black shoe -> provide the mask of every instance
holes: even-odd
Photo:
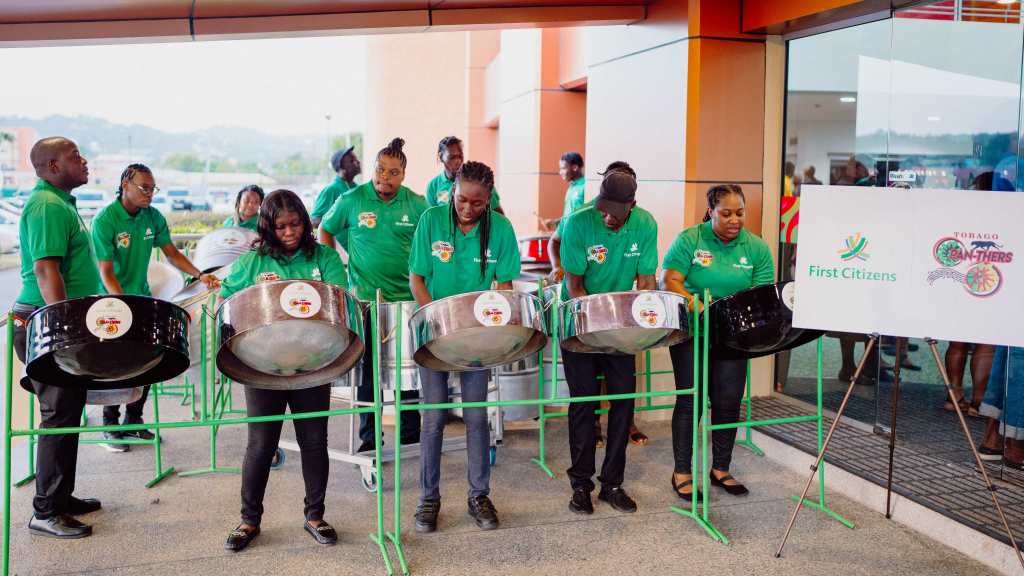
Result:
[[[579,488],[574,490],[573,494],[569,503],[569,508],[573,513],[588,515],[593,514],[594,510],[589,489]]]
[[[375,450],[375,444],[373,440],[363,440],[359,446],[356,452],[359,453],[367,452]]]
[[[628,496],[620,486],[616,486],[611,488],[602,487],[601,491],[599,492],[598,499],[607,502],[614,509],[620,512],[627,513],[633,513],[637,511],[637,506],[634,500]]]
[[[730,474],[726,473],[721,479],[717,478],[712,471],[709,475],[711,484],[723,488],[728,493],[735,496],[740,496],[748,494],[749,490],[742,484],[737,482],[736,484],[731,485],[726,483],[729,479],[736,480]]]
[[[259,525],[250,531],[243,530],[240,524],[229,535],[225,543],[225,549],[234,552],[238,552],[246,548],[260,533]]]
[[[92,534],[92,527],[83,523],[68,515],[63,514],[59,514],[45,519],[41,519],[33,516],[28,524],[28,528],[30,533],[41,536],[62,539],[75,539],[87,537]]]
[[[69,500],[66,513],[72,516],[76,516],[88,514],[97,511],[101,509],[101,503],[99,500],[91,498],[79,499],[72,496]]]
[[[427,533],[434,532],[437,527],[437,523],[440,507],[440,501],[425,501],[419,505],[415,514],[415,528],[418,533]]]
[[[136,430],[128,431],[123,433],[124,437],[140,439],[141,440],[152,440],[156,437],[151,431],[142,429],[143,430]],[[127,422],[126,420],[125,424],[141,424],[144,422]]]
[[[691,474],[691,479],[682,481],[677,484],[675,480],[675,476],[674,473],[670,480],[673,490],[680,499],[689,502],[693,502],[695,498],[699,500],[700,498],[700,492],[695,488],[689,493],[680,492],[681,489],[694,484],[694,479]]]
[[[304,523],[304,528],[319,544],[326,545],[333,545],[337,543],[338,537],[335,529],[325,522],[322,521],[319,525],[315,527],[308,521]]]
[[[499,523],[495,507],[487,496],[468,497],[468,513],[475,521],[478,527],[482,530],[492,530],[497,528]]]
[[[406,437],[401,439],[400,444],[405,445],[417,444],[420,440],[418,436],[414,437]]]
[[[110,452],[119,453],[123,453],[130,450],[130,446],[126,444],[110,443],[101,443],[100,446]],[[102,436],[104,440],[120,440],[125,438],[124,434],[120,432],[104,432]]]

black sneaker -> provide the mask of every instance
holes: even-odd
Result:
[[[360,453],[374,451],[375,449],[375,444],[373,440],[366,440],[362,441],[360,445],[355,452]]]
[[[156,437],[151,431],[142,429],[143,430],[136,430],[128,431],[123,433],[124,437],[130,438],[134,438],[142,440],[152,440]],[[144,422],[127,422],[126,420],[125,424],[141,424]]]
[[[123,453],[130,450],[130,446],[126,444],[112,443],[101,443],[100,446],[110,452],[119,453]],[[120,432],[104,432],[102,436],[104,440],[120,440],[125,438],[124,434]]]
[[[434,532],[437,527],[437,523],[440,507],[440,501],[425,501],[419,505],[415,514],[415,528],[418,533],[427,533]]]
[[[594,510],[591,498],[590,490],[579,488],[574,490],[573,494],[569,503],[569,508],[573,513],[588,515],[592,514]]]
[[[630,498],[620,486],[609,488],[602,488],[598,495],[598,499],[606,502],[614,509],[620,512],[627,513],[633,513],[637,511],[637,506],[634,500]]]
[[[497,528],[499,523],[495,507],[487,496],[479,496],[468,498],[468,513],[475,521],[478,527],[483,530],[492,530]]]

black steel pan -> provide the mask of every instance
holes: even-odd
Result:
[[[824,331],[793,328],[792,323],[794,282],[788,281],[748,289],[715,301],[709,306],[710,344],[711,353],[719,358],[730,359],[760,357],[791,349],[812,341],[822,335]]]
[[[129,388],[166,381],[179,375],[189,367],[188,342],[188,316],[183,308],[148,296],[93,296],[63,301],[39,309],[28,318],[26,340],[26,373],[32,379],[52,386],[83,386],[89,389]]]

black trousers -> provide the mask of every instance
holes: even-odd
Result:
[[[241,519],[246,524],[259,526],[264,511],[263,501],[270,472],[270,466],[279,442],[283,421],[248,423],[248,441],[243,464],[241,494]],[[304,513],[306,520],[322,520],[329,467],[327,444],[328,419],[324,417],[293,420],[297,442],[300,448],[303,478],[305,485]],[[328,410],[330,406],[330,384],[299,390],[266,390],[245,386],[246,407],[248,416],[284,415],[287,406],[293,414]]]
[[[372,347],[377,345],[376,338],[372,333],[372,328],[369,314],[366,314],[364,325],[364,332],[367,336],[364,341],[365,345],[362,361],[362,383],[356,388],[357,400],[361,402],[373,402],[373,372]],[[421,424],[419,411],[409,411],[401,413],[401,443],[410,444],[419,442]],[[370,442],[374,441],[375,417],[374,413],[362,413],[358,416],[360,421],[359,434],[360,440],[364,442]],[[400,396],[401,400],[415,400],[421,397],[418,390],[401,391]]]
[[[34,515],[39,518],[48,518],[54,515],[65,513],[68,508],[69,500],[74,490],[77,464],[78,434],[44,435],[37,437],[36,476],[36,494],[33,499]],[[86,399],[86,390],[83,386],[63,387],[33,381],[30,382],[38,400],[41,417],[40,428],[51,428],[79,426]],[[13,346],[20,361],[25,361],[26,328],[23,322],[15,322]],[[27,319],[35,307],[15,303],[13,310],[18,318]]]
[[[600,395],[600,381],[596,378],[603,373],[608,395],[636,392],[635,356],[603,354],[590,354],[571,352],[562,347],[562,352],[567,383],[572,397]],[[595,486],[592,478],[596,470],[596,459],[595,412],[600,406],[600,402],[577,402],[571,404],[568,411],[571,466],[567,471],[573,489],[593,490]],[[605,458],[598,479],[604,487],[613,488],[621,485],[623,481],[628,440],[628,432],[635,401],[631,399],[611,401],[608,417]]]
[[[743,359],[735,360],[723,360],[711,355],[709,369],[709,377],[711,416],[712,424],[738,423],[746,381],[747,361]],[[672,418],[672,433],[675,473],[690,474],[693,454],[692,432],[693,420],[693,395],[677,396]],[[677,390],[693,388],[693,343],[689,342],[669,347]],[[712,468],[728,472],[738,429],[712,430]],[[700,389],[701,401],[705,391]]]
[[[134,402],[125,405],[125,424],[134,424],[143,423],[142,412],[150,390],[150,385],[143,386],[143,392],[141,398]],[[113,425],[118,424],[120,417],[120,405],[108,405],[103,408],[103,421],[104,425]]]

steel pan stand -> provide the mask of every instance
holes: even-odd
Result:
[[[747,368],[744,397],[742,401],[742,405],[745,410],[745,421],[751,421],[752,419],[750,380],[750,362],[748,359],[747,364]],[[736,445],[744,447],[748,449],[758,457],[763,457],[765,453],[762,449],[755,444],[751,435],[751,429],[748,427],[744,427],[744,439],[736,441]]]

